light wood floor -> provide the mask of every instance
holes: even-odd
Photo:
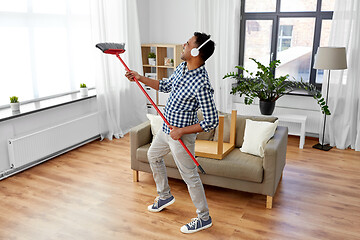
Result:
[[[176,203],[160,213],[149,213],[146,206],[153,202],[156,192],[152,174],[140,173],[140,182],[132,183],[132,173],[130,166],[129,135],[122,139],[102,142],[96,141],[4,180],[0,182],[0,239],[97,239],[212,239],[360,239],[360,151],[331,149],[328,153],[310,148],[316,143],[315,139],[307,138],[304,150],[298,149],[299,137],[289,137],[287,160],[282,181],[274,198],[273,210],[265,209],[265,196],[209,186],[204,186],[214,224],[210,229],[191,235],[184,235],[179,231],[180,227],[196,215],[195,210],[184,183],[179,180],[169,180]]]

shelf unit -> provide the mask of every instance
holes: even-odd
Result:
[[[175,69],[182,61],[180,57],[183,49],[183,45],[179,44],[142,44],[141,49],[142,54],[143,70],[144,76],[147,73],[156,73],[156,79],[159,80],[164,78],[168,78],[173,72]],[[165,107],[166,99],[168,94],[160,93],[146,86],[146,90],[150,96],[154,96],[153,100],[161,111]],[[149,65],[148,58],[148,54],[153,51],[156,55],[156,66]],[[173,66],[165,66],[165,57],[175,60]],[[147,104],[148,108],[148,112],[156,114],[156,111],[152,107],[149,101]]]

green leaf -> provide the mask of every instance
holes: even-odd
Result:
[[[319,105],[322,112],[327,115],[331,114],[321,93],[315,86],[307,82],[304,82],[302,78],[298,81],[293,77],[286,75],[275,78],[273,73],[280,64],[280,60],[271,61],[269,65],[265,66],[254,58],[250,58],[257,66],[257,71],[252,72],[242,66],[235,66],[235,68],[248,74],[246,78],[242,73],[238,73],[231,72],[225,75],[222,79],[229,78],[234,78],[237,82],[237,86],[232,88],[231,94],[236,94],[237,92],[240,96],[245,95],[245,104],[252,104],[254,98],[259,98],[259,99],[275,101],[282,96],[296,89],[304,89],[312,95]]]

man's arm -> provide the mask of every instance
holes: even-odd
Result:
[[[139,81],[152,88],[156,90],[159,90],[159,81],[154,79],[149,78],[144,76],[142,76],[138,73],[134,71],[129,71],[131,72],[126,72],[125,76],[131,81],[134,81],[134,77]]]
[[[200,125],[200,123],[196,123],[198,124],[191,125],[186,127],[180,128],[172,126],[169,126],[171,130],[170,133],[170,135],[172,139],[177,140],[181,138],[184,134],[189,134],[196,133],[204,131],[203,130]]]
[[[197,101],[198,101],[203,114],[204,120],[200,121],[199,123],[204,132],[208,132],[212,129],[216,128],[218,126],[219,120],[218,115],[213,96],[214,94],[214,90],[208,85],[204,85],[203,87],[199,88],[197,93],[196,96]]]

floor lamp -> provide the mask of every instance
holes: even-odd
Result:
[[[346,55],[346,51],[345,47],[319,47],[316,55],[315,56],[314,69],[329,70],[328,77],[326,93],[326,106],[328,103],[328,98],[330,78],[330,70],[339,70],[346,69],[347,67]],[[328,144],[324,146],[325,129],[326,125],[326,113],[324,119],[322,139],[322,143],[317,143],[312,147],[320,150],[329,151],[332,147]]]

